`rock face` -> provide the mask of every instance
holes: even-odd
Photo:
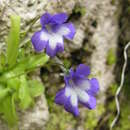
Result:
[[[48,119],[49,115],[47,106],[45,96],[43,95],[37,99],[35,106],[33,109],[29,109],[29,110],[19,114],[20,119],[19,130],[37,130],[44,129],[44,126],[46,122]]]
[[[22,112],[18,112],[19,114],[20,119],[19,120],[19,130],[43,130],[44,128],[44,126],[47,121],[49,116],[48,109],[45,97],[43,94],[42,96],[38,98],[34,107],[29,109],[29,110]],[[3,123],[5,122],[0,121],[0,130],[8,130],[8,128],[6,124]]]
[[[32,20],[36,17],[41,15],[47,11],[51,13],[62,12],[67,12],[71,16],[70,18],[74,23],[76,27],[77,31],[74,40],[69,42],[65,42],[65,46],[68,48],[69,52],[71,52],[81,48],[85,45],[87,47],[91,50],[91,56],[86,57],[86,61],[91,65],[92,70],[92,74],[96,76],[99,80],[101,88],[100,87],[100,91],[103,95],[109,86],[114,80],[114,75],[113,73],[114,65],[110,66],[107,65],[106,62],[108,51],[112,48],[116,52],[117,47],[117,43],[119,33],[118,22],[118,17],[120,14],[120,5],[119,1],[109,0],[98,0],[94,1],[90,0],[37,0],[0,0],[0,37],[0,52],[3,48],[3,51],[5,46],[4,39],[8,33],[9,23],[9,16],[12,14],[17,14],[21,16],[22,20],[21,24],[22,30],[26,30],[30,25]],[[35,108],[31,110],[24,112],[21,117],[20,122],[20,130],[44,130],[44,125],[48,117],[48,112],[46,103],[44,95],[38,99]],[[82,15],[83,16],[74,17],[74,13],[73,13],[78,5],[80,9],[85,7],[86,14]],[[0,123],[0,130],[8,130],[4,125]],[[104,102],[105,98],[105,95],[99,98],[99,102]],[[39,26],[39,23],[36,23],[32,30],[36,30]],[[81,13],[82,9],[78,12]]]
[[[120,10],[119,3],[115,3],[115,5],[112,5],[111,1],[106,0],[101,2],[102,1],[97,2],[98,5],[96,9],[97,21],[97,27],[95,30],[93,35],[90,40],[90,44],[92,44],[95,48],[93,51],[91,58],[92,72],[96,75],[99,80],[100,86],[101,86],[100,89],[101,93],[104,93],[112,82],[114,82],[115,76],[113,72],[115,66],[114,64],[110,66],[106,64],[107,62],[107,56],[109,52],[110,49],[112,49],[115,56],[118,44],[119,29],[118,24],[118,18],[120,14]],[[103,95],[100,100],[101,103],[103,99]]]

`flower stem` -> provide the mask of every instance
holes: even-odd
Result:
[[[64,74],[68,73],[68,69],[66,68],[65,67],[62,61],[57,57],[55,57],[54,60],[56,65],[58,65],[63,72],[64,72]]]

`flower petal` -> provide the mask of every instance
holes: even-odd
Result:
[[[81,101],[79,102],[85,106],[90,109],[94,109],[96,106],[96,98],[90,95],[87,96],[89,96],[89,100],[85,102],[80,100]]]
[[[60,105],[64,105],[65,110],[72,113],[74,116],[78,116],[79,115],[78,106],[78,100],[76,95],[72,89],[68,87],[66,87],[62,89],[56,94],[55,101],[55,103]]]
[[[62,52],[64,50],[64,46],[63,39],[60,35],[54,34],[52,35],[50,35],[49,39],[49,43],[46,48],[46,51],[49,56],[53,57],[57,54],[55,53]]]
[[[55,103],[60,105],[64,105],[67,99],[67,97],[65,95],[65,89],[64,88],[62,89],[58,92],[57,93],[55,99]]]
[[[46,32],[43,31],[45,30],[40,30],[42,31],[39,31],[35,33],[34,34],[31,39],[33,45],[35,50],[38,52],[44,51],[43,50],[46,46],[48,43],[48,36]]]
[[[79,78],[81,77],[77,78],[75,81],[75,84],[78,88],[82,90],[87,91],[90,89],[91,85],[90,81],[88,80],[90,79],[84,78]]]
[[[90,88],[87,92],[92,95],[93,95],[93,96],[97,94],[99,90],[99,84],[97,79],[96,78],[92,78],[90,81],[91,86],[90,87]]]
[[[47,13],[46,13],[42,15],[40,19],[40,24],[41,22],[42,27],[46,27],[44,26],[49,23],[52,17],[51,14]]]
[[[63,52],[64,50],[64,44],[62,43],[57,43],[57,52]]]
[[[77,67],[76,72],[79,76],[80,75],[88,76],[90,74],[90,70],[89,66],[86,66],[85,64],[81,64]]]
[[[64,106],[65,110],[71,113],[75,116],[78,116],[79,114],[78,106],[73,106],[71,102],[71,97],[69,97],[66,102]]]
[[[73,39],[76,32],[74,25],[71,23],[67,23],[63,25],[65,29],[66,27],[69,31],[67,33],[67,30],[65,34],[63,34],[65,38],[70,39],[68,40],[72,40]]]
[[[71,102],[72,106],[78,106],[78,100],[77,95],[73,89],[69,86],[66,86],[65,91],[65,95],[66,97],[70,97]]]
[[[71,23],[66,23],[64,24],[52,26],[52,30],[53,32],[65,37],[66,38],[70,40],[73,39],[74,36],[76,31],[75,32],[75,28],[73,24]]]
[[[60,13],[53,15],[51,19],[51,23],[56,24],[61,24],[65,22],[67,22],[65,21],[69,18],[68,17],[66,13]]]
[[[46,48],[46,52],[50,57],[54,57],[56,54],[57,53],[56,48],[54,49],[51,48],[49,44],[48,44]]]
[[[76,88],[78,89],[75,89],[78,96],[78,98],[80,102],[84,102],[84,103],[88,102],[89,98],[89,96],[86,91],[80,90],[82,89]]]

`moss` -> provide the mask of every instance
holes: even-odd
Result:
[[[93,130],[97,125],[99,118],[97,117],[100,117],[104,111],[104,106],[102,105],[97,105],[97,109],[91,111],[86,109],[85,111],[86,115],[84,120],[82,121],[84,122],[79,122],[81,121],[71,115],[70,113],[65,112],[65,110],[61,109],[63,108],[57,106],[57,105],[54,104],[50,106],[53,108],[50,114],[50,119],[46,125],[46,130],[59,130],[74,129],[77,124],[79,124],[83,126],[85,130],[86,129]],[[82,123],[84,124],[81,124]]]
[[[126,98],[130,99],[130,80],[129,76],[130,78],[130,73],[125,76],[125,77],[124,90],[123,88],[124,94],[126,97]]]
[[[121,111],[119,120],[116,125],[115,124],[114,130],[129,130],[130,128],[130,110],[129,112],[130,108],[130,98],[129,94],[130,90],[129,86],[130,82],[129,77],[130,75],[126,75],[125,81],[124,85],[123,90],[120,95],[120,109]],[[107,102],[106,107],[106,114],[109,114],[109,117],[105,125],[107,126],[111,126],[110,125],[115,117],[116,115],[115,110],[116,112],[116,106],[114,96],[117,89],[118,85],[117,83],[113,83],[109,88],[108,92],[107,92],[110,98],[109,99]]]
[[[130,6],[128,6],[126,10],[126,12],[129,16],[130,14]]]
[[[100,104],[99,106],[98,104],[96,109],[91,111],[89,109],[89,113],[88,110],[86,113],[86,117],[84,125],[84,129],[95,130],[93,129],[97,126],[99,119],[99,117],[103,114],[105,109],[104,110],[104,106]]]
[[[123,90],[123,92],[121,96],[122,98],[120,102],[121,115],[120,118],[118,125],[116,130],[120,130],[118,129],[125,130],[129,130],[130,128],[130,93],[129,95],[130,91],[130,81],[129,76],[130,78],[130,73],[128,72],[127,76],[126,74]]]
[[[113,5],[115,5],[115,0],[112,0],[111,3]]]
[[[64,63],[65,68],[68,68],[66,69],[70,68],[71,64],[71,62],[69,61],[70,60],[64,59],[63,63]]]
[[[130,101],[125,99],[126,100],[123,100],[120,104],[121,112],[119,121],[117,125],[115,126],[115,130],[129,130],[130,128]]]
[[[121,101],[120,100],[120,104],[121,112],[120,117],[118,123],[115,125],[114,130],[129,130],[130,126],[130,110],[129,112],[130,108],[130,102],[125,100]],[[106,115],[104,117],[105,119],[108,115],[108,119],[107,121],[102,123],[104,125],[102,126],[109,127],[116,115],[115,116],[116,106],[114,98],[112,101],[107,104],[107,107],[105,111],[106,111]]]
[[[107,63],[108,65],[112,65],[116,63],[116,56],[114,51],[111,47],[111,49],[109,49],[107,56]]]
[[[73,127],[73,129],[76,123],[76,121],[74,117],[70,114],[64,111],[64,109],[63,109],[60,107],[59,107],[53,103],[54,104],[50,106],[52,107],[51,109],[50,118],[47,124],[46,125],[46,130],[65,130],[69,128],[69,127]]]
[[[93,72],[87,77],[91,79],[92,78],[97,77],[101,77],[102,73],[103,72],[99,71],[94,74]]]
[[[78,5],[74,8],[74,13],[77,14],[79,13],[82,17],[83,16],[86,14],[86,7],[82,7]]]
[[[109,91],[111,95],[115,95],[118,85],[117,83],[112,83],[109,88]]]
[[[114,119],[116,115],[115,116],[116,104],[114,98],[111,102],[110,101],[108,105],[107,103],[107,107],[106,111],[109,112],[109,117],[107,123],[108,121],[107,126],[109,127]]]

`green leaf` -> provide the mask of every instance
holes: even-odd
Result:
[[[6,63],[6,57],[4,53],[1,53],[0,56],[0,73],[4,71],[5,67],[4,67]]]
[[[21,58],[25,57],[25,50],[27,49],[23,48],[20,48],[19,51],[18,56],[18,60],[23,59]]]
[[[33,70],[37,67],[39,67],[43,65],[49,60],[49,56],[45,55],[47,54],[42,53],[41,54],[33,55],[28,57],[24,59],[21,63],[25,65],[25,69],[28,70]]]
[[[0,65],[0,73],[4,72],[3,71],[3,68],[1,64]]]
[[[23,109],[26,109],[31,105],[33,101],[31,97],[29,92],[28,85],[26,78],[27,77],[23,75],[20,77],[21,83],[19,91],[20,107]]]
[[[10,90],[9,88],[6,88],[2,86],[0,86],[0,101],[7,96]]]
[[[7,93],[11,90],[8,88],[4,89],[1,90],[0,88],[0,100],[3,100],[4,98],[5,97],[9,94]]]
[[[17,124],[17,120],[18,118],[16,113],[15,104],[15,100],[14,96],[10,97],[12,96],[6,96],[8,97],[4,98],[4,100],[1,105],[1,108],[4,108],[2,110],[4,115],[3,116],[4,119],[6,120],[10,127],[12,127],[16,125]]]
[[[28,81],[29,85],[29,90],[32,97],[36,97],[42,95],[44,91],[44,87],[42,83],[40,81],[34,80],[30,80]]]
[[[9,35],[7,41],[7,59],[9,67],[12,67],[16,62],[17,57],[18,53],[18,49],[20,41],[20,16],[13,15],[12,17],[11,15],[11,26]]]
[[[6,62],[6,57],[4,53],[1,53],[0,56],[0,62],[2,66],[4,66]]]
[[[0,77],[0,81],[2,82],[7,81],[7,79],[14,77],[19,77],[17,76],[22,75],[28,72],[32,71],[38,67],[42,66],[49,60],[49,56],[45,55],[47,54],[42,53],[40,54],[34,55],[26,57],[19,61],[15,67],[9,71],[5,73],[1,76]]]
[[[18,90],[20,86],[20,82],[19,78],[15,77],[17,78],[14,78],[8,79],[7,83],[7,87],[11,89],[11,90],[18,91]]]

